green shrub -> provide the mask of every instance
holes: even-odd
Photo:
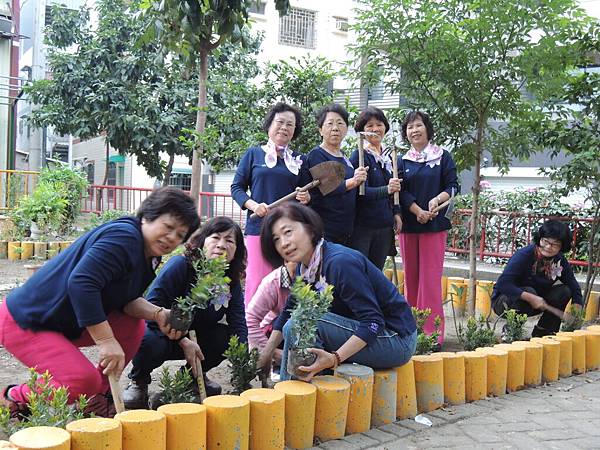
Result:
[[[84,194],[88,186],[88,182],[86,177],[83,172],[71,169],[66,166],[42,170],[39,178],[39,182],[38,186],[45,185],[49,187],[57,193],[63,199],[67,201],[61,225],[61,232],[67,231],[74,223],[81,210],[81,198]]]
[[[484,347],[491,346],[497,343],[494,330],[490,325],[489,321],[485,317],[480,315],[478,319],[472,316],[468,318],[465,327],[459,323],[458,326],[458,338],[465,351],[472,351],[479,347]]]
[[[159,396],[160,404],[181,403],[193,403],[197,401],[197,397],[193,389],[193,385],[196,381],[193,379],[190,368],[184,368],[181,370],[176,371],[172,376],[167,367],[163,367],[159,385],[161,390]]]
[[[104,211],[98,215],[92,214],[90,222],[90,226],[89,229],[98,227],[99,226],[110,221],[115,220],[121,217],[131,215],[129,212],[121,210],[108,210]]]
[[[415,354],[421,355],[431,353],[437,344],[440,334],[441,319],[438,315],[434,321],[435,331],[430,334],[425,333],[424,326],[431,313],[431,309],[429,308],[422,310],[415,307],[411,307],[412,313],[417,325],[417,342]]]
[[[527,314],[518,314],[516,310],[512,309],[509,309],[504,312],[504,317],[506,320],[506,324],[503,330],[503,342],[510,343],[521,340],[525,337],[525,333],[524,326],[528,318]]]
[[[572,316],[573,320],[571,321],[563,321],[561,325],[561,331],[565,331],[565,332],[578,330],[581,329],[585,319],[585,312],[584,308],[575,308],[572,304],[566,312]]]
[[[255,379],[259,372],[257,365],[259,354],[256,348],[249,351],[247,343],[240,343],[238,336],[233,335],[230,339],[228,348],[223,355],[228,359],[231,366],[231,383],[234,389],[235,394],[240,394],[251,387],[250,382]]]

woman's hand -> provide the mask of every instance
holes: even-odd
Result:
[[[397,214],[395,215],[394,216],[394,230],[397,235],[398,232],[399,234],[402,229],[403,224],[402,220],[401,215]]]
[[[365,182],[367,178],[368,168],[369,167],[359,167],[355,169],[354,174],[352,179],[353,181],[354,187],[356,187]]]
[[[296,200],[305,205],[306,205],[310,202],[311,198],[310,193],[307,191],[300,191],[300,188],[296,188]]]
[[[257,367],[259,371],[259,378],[262,380],[267,378],[270,376],[274,351],[270,350],[268,347],[264,347],[259,353],[259,358],[257,363]]]
[[[428,208],[429,212],[433,212],[435,208],[436,208],[440,205],[440,201],[437,195],[430,200],[428,204]]]
[[[268,212],[268,205],[265,203],[259,203],[261,204],[257,204],[255,208],[253,210],[254,213],[260,217],[265,217]]]
[[[416,214],[415,213],[417,220],[420,224],[425,224],[434,218],[437,214],[438,213],[432,213],[428,211],[422,210],[424,209],[419,208]]]
[[[179,344],[183,351],[185,359],[192,369],[193,374],[197,379],[199,371],[197,366],[198,362],[204,360],[204,356],[198,344],[194,342],[188,338],[183,338],[179,343]]]
[[[390,178],[389,182],[388,183],[388,194],[392,195],[393,194],[397,192],[400,192],[401,188],[401,179],[397,178]]]
[[[329,368],[333,368],[336,364],[336,356],[322,349],[316,348],[309,348],[308,351],[318,356],[313,364],[309,366],[299,366],[298,369],[304,372],[308,372],[306,376],[300,378],[304,381],[310,381],[315,375],[324,370]]]
[[[113,374],[118,378],[120,377],[125,365],[125,357],[123,349],[117,340],[113,337],[97,341],[100,353],[99,364],[103,369],[103,374],[106,375]]]
[[[161,332],[165,334],[169,339],[174,340],[180,339],[184,335],[184,331],[177,330],[172,328],[169,322],[170,316],[170,310],[164,308],[159,311],[155,318]]]

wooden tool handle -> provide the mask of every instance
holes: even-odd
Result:
[[[200,401],[203,402],[207,397],[206,390],[204,382],[203,370],[202,369],[201,362],[198,357],[196,361],[196,380],[198,385],[199,391]],[[188,334],[190,339],[193,342],[197,344],[196,334],[194,330],[189,330]]]
[[[358,149],[359,165],[360,168],[364,168],[364,137],[363,135],[359,133]],[[359,189],[359,195],[364,196],[365,194],[365,186],[364,182],[360,184]]]
[[[121,389],[117,377],[113,374],[109,374],[108,377],[111,392],[116,411],[117,413],[121,413],[125,411],[125,410],[121,394]]]
[[[434,212],[432,213],[438,212],[447,206],[448,206],[451,200],[451,198],[434,208],[432,212]]]
[[[397,156],[397,152],[395,148],[395,146],[392,152],[392,160],[393,176],[394,178],[398,178]],[[400,204],[399,197],[399,192],[395,192],[393,196],[393,204],[396,205],[396,206]]]
[[[267,206],[268,209],[271,209],[287,201],[294,199],[298,192],[303,192],[307,191],[316,187],[320,184],[320,180],[315,180],[300,188],[296,191],[294,191],[279,199],[272,203]],[[259,216],[254,212],[249,218],[253,219]]]

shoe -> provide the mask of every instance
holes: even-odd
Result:
[[[84,414],[91,417],[92,413],[95,417],[112,418],[116,415],[116,410],[112,396],[110,392],[102,393],[91,396],[88,400],[87,406],[84,410]]]
[[[17,385],[9,385],[5,387],[0,396],[0,406],[6,407],[9,411],[11,419],[20,419],[26,416],[29,412],[29,408],[27,404],[17,402],[11,397],[9,392],[11,388]]]
[[[123,403],[126,409],[144,409],[148,408],[149,399],[148,396],[148,385],[147,383],[134,380],[131,380],[129,384],[122,394]]]
[[[532,331],[532,338],[537,337],[542,337],[555,334],[553,331],[540,327],[537,325],[535,325]]]

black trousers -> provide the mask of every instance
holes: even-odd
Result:
[[[357,226],[354,230],[349,242],[349,247],[359,251],[364,255],[376,266],[381,270],[383,269],[387,256],[391,254],[392,247],[394,244],[394,233],[392,227],[380,228],[368,228]]]
[[[549,334],[558,332],[561,324],[561,319],[547,311],[543,312],[534,308],[527,302],[519,298],[512,298],[504,294],[499,294],[493,301],[493,307],[494,311],[497,315],[501,315],[506,309],[514,309],[520,314],[526,314],[529,316],[534,316],[543,313],[538,321],[536,326],[542,333]],[[564,311],[572,295],[570,288],[565,285],[558,285],[552,287],[548,294],[543,299],[550,305]],[[539,295],[533,287],[525,286],[524,290],[535,295]]]
[[[183,352],[178,342],[171,340],[156,328],[147,326],[140,348],[132,360],[133,368],[127,377],[140,382],[151,383],[151,372],[156,368],[161,366],[165,361],[185,359]],[[206,326],[195,330],[200,348],[205,358],[202,362],[202,370],[206,372],[221,363],[226,358],[222,355],[228,347],[229,336],[226,325],[217,323],[211,326]]]

